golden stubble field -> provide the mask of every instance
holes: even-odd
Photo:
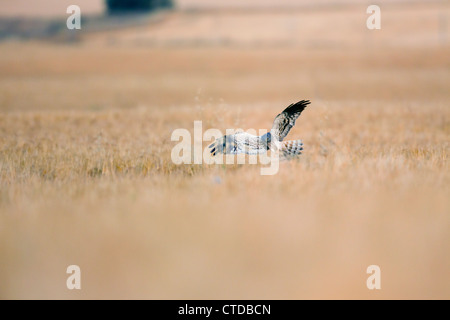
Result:
[[[245,38],[237,36],[227,42],[211,41],[208,22],[198,41],[180,42],[178,24],[184,30],[190,21],[203,21],[211,14],[220,15],[220,29],[236,28],[244,13],[173,13],[154,26],[111,33],[94,33],[71,45],[50,42],[6,41],[0,44],[0,298],[221,298],[228,299],[369,298],[449,298],[450,243],[449,102],[450,65],[448,40],[433,36],[440,30],[432,18],[449,6],[437,4],[424,8],[419,5],[408,10],[426,24],[411,23],[408,30],[395,23],[395,14],[405,14],[401,7],[390,8],[391,28],[382,29],[383,35],[359,37],[369,30],[351,28],[356,9],[341,9],[342,30],[349,30],[346,45],[326,42],[327,35],[303,33],[292,45],[275,41],[283,35],[284,25],[260,43],[249,42],[251,28],[245,25]],[[282,163],[278,175],[261,177],[258,165],[222,166],[174,165],[170,159],[172,130],[182,127],[193,131],[193,120],[203,120],[203,128],[270,128],[275,115],[289,103],[302,99],[312,100],[287,138],[304,140],[305,151],[300,160]],[[66,287],[66,266],[78,264],[82,272],[82,291],[69,291]],[[366,288],[366,267],[373,264],[381,266],[381,291],[371,291]],[[332,12],[318,10],[308,14],[298,11],[299,18],[318,24],[332,18]],[[246,13],[251,20],[282,21],[282,13]],[[172,35],[171,42],[161,41]],[[435,39],[422,44],[421,39]]]

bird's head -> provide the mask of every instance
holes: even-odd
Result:
[[[270,132],[269,132],[265,133],[265,134],[261,136],[261,140],[264,145],[265,145],[268,151],[270,148],[271,141],[272,137]]]

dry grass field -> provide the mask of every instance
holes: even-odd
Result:
[[[450,176],[449,165],[450,107],[450,46],[447,23],[449,4],[439,3],[386,6],[381,30],[369,31],[365,26],[365,6],[350,6],[335,10],[238,12],[169,12],[154,24],[118,31],[85,33],[78,42],[67,44],[53,41],[11,40],[0,42],[0,298],[78,299],[83,298],[217,299],[390,298],[450,298]],[[287,138],[304,140],[305,152],[297,161],[281,163],[279,174],[261,177],[259,165],[174,165],[171,160],[171,132],[178,127],[193,131],[193,121],[202,119],[204,128],[270,128],[275,115],[291,102],[303,99],[312,100]],[[66,288],[66,266],[78,264],[82,272],[82,289],[71,291]],[[381,266],[381,290],[366,289],[366,267],[373,264]]]

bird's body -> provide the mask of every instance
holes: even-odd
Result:
[[[252,135],[246,132],[238,132],[231,135],[226,135],[216,140],[210,147],[212,148],[211,152],[214,156],[218,153],[229,154],[238,154],[242,153],[251,154],[259,154],[267,152],[270,148],[270,143],[268,143],[268,139],[265,139],[265,135],[261,136]]]
[[[260,136],[253,135],[245,132],[240,132],[230,135],[223,136],[210,145],[211,153],[214,156],[219,153],[226,154],[238,154],[242,153],[251,154],[260,154],[265,153],[269,150],[279,153],[282,158],[287,159],[300,155],[303,148],[303,144],[301,140],[297,140],[283,141],[291,129],[295,124],[296,120],[304,109],[310,102],[307,100],[302,100],[287,107],[283,112],[276,116],[271,130],[265,134]]]

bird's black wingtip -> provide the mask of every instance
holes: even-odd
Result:
[[[288,112],[292,110],[302,110],[308,106],[311,103],[310,100],[302,100],[295,103],[293,103],[287,107],[284,111],[288,111]]]
[[[302,100],[298,102],[297,101],[296,105],[301,105],[306,106],[310,104],[311,103],[310,100]]]

